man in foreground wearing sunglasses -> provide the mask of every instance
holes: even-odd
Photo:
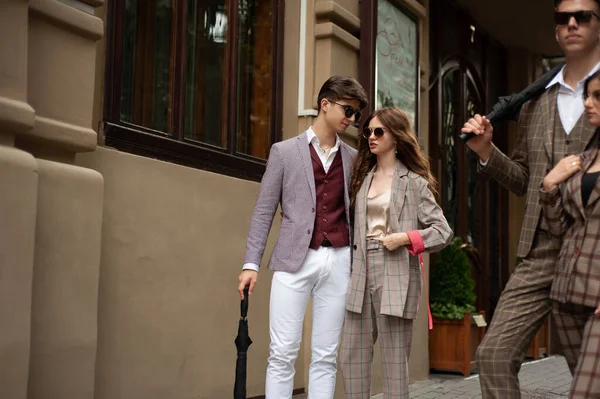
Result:
[[[333,76],[324,83],[318,95],[318,115],[312,127],[298,136],[272,145],[270,154],[251,222],[248,236],[243,270],[239,277],[238,291],[243,300],[243,289],[249,285],[249,295],[253,292],[268,236],[278,205],[281,205],[283,216],[279,234],[268,267],[274,271],[271,289],[269,319],[271,340],[266,379],[266,399],[287,399],[292,397],[295,370],[294,366],[301,343],[303,321],[308,301],[312,297],[313,311],[311,348],[312,354],[309,370],[308,397],[316,399],[332,399],[334,395],[337,366],[337,353],[345,315],[346,297],[351,267],[349,193],[352,163],[357,151],[341,141],[337,134],[346,130],[351,123],[357,123],[361,116],[361,110],[367,106],[367,96],[361,85],[351,77]]]
[[[566,67],[548,84],[546,92],[524,104],[519,117],[518,137],[511,159],[491,144],[493,129],[490,122],[484,116],[476,115],[464,125],[462,132],[477,134],[466,144],[480,156],[480,173],[494,179],[517,195],[527,195],[525,215],[519,242],[517,256],[521,259],[510,278],[501,296],[492,321],[477,354],[483,398],[521,398],[517,375],[526,352],[532,341],[551,309],[550,288],[554,277],[558,247],[547,232],[547,224],[542,218],[539,200],[539,189],[542,179],[559,160],[569,154],[579,154],[587,147],[595,131],[583,114],[583,86],[585,79],[600,68],[600,0],[555,0],[556,39],[566,55]],[[576,355],[571,348],[563,348],[571,371],[576,363]]]

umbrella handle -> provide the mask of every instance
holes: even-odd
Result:
[[[463,142],[464,143],[468,142],[470,139],[476,136],[474,133],[462,133],[458,136]],[[492,110],[486,117],[489,121],[493,123],[495,120],[497,116],[497,112],[494,111],[496,110]]]
[[[248,311],[249,301],[249,295],[248,290],[249,292],[249,286],[244,287],[244,298],[241,302],[240,307],[241,313],[241,317],[242,319],[246,319]]]
[[[464,143],[468,142],[471,138],[475,137],[475,134],[473,133],[461,133],[459,136],[459,137]]]

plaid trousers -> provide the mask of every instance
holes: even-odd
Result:
[[[384,259],[384,247],[377,241],[369,242],[367,249],[366,262],[367,273],[365,294],[361,313],[347,311],[343,331],[340,361],[343,377],[344,387],[347,399],[369,399],[371,395],[371,368],[375,343],[380,336],[383,367],[383,387],[385,399],[409,399],[408,378],[408,361],[410,354],[412,335],[413,320],[380,314],[382,294],[385,276]]]
[[[476,357],[480,375],[480,382],[483,398],[505,399],[520,398],[521,394],[518,379],[518,373],[527,350],[551,309],[550,291],[559,250],[558,245],[545,231],[538,229],[529,255],[521,261],[511,276],[501,296],[489,328],[477,351]]]
[[[568,349],[569,355],[566,359],[574,376],[569,397],[573,399],[579,399],[600,398],[600,315],[594,315],[595,308],[571,303],[562,303],[554,300],[552,310],[557,326],[559,338],[563,348]]]

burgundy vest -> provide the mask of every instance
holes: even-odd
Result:
[[[331,242],[333,247],[341,247],[349,245],[349,231],[346,221],[344,194],[344,173],[341,155],[341,148],[337,152],[331,165],[327,173],[325,171],[322,163],[313,146],[309,144],[315,181],[316,197],[316,213],[312,239],[308,248],[314,249],[318,249],[325,237]]]

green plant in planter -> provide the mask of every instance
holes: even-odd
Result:
[[[430,305],[433,316],[445,319],[462,319],[466,313],[475,312],[475,301],[476,297],[474,291],[475,283],[470,274],[471,267],[466,254],[462,249],[463,242],[461,238],[457,237],[452,242],[452,243],[439,252],[435,259],[435,263],[431,270],[430,281]]]

